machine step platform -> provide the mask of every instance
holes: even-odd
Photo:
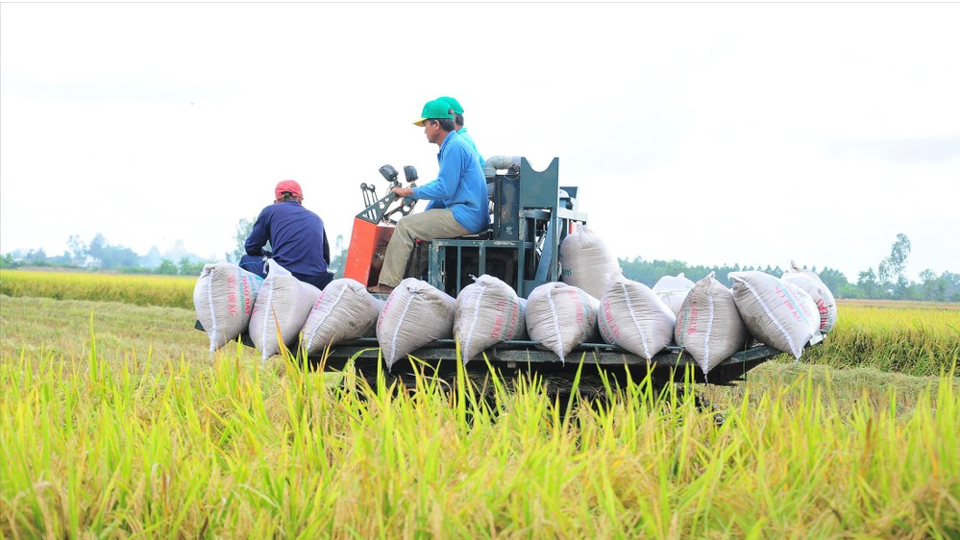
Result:
[[[582,358],[585,367],[596,369],[611,369],[624,368],[639,372],[649,369],[662,375],[669,373],[676,378],[682,378],[685,366],[691,366],[696,380],[717,384],[726,384],[743,378],[749,370],[774,357],[785,353],[755,341],[746,349],[734,354],[720,363],[705,377],[694,359],[677,346],[669,346],[659,353],[649,362],[616,346],[604,343],[583,343],[568,355],[564,364],[554,352],[542,349],[537,341],[515,340],[502,342],[484,351],[492,367],[501,370],[563,370],[578,367]],[[358,368],[376,368],[380,357],[379,343],[376,338],[369,337],[338,344],[330,349],[328,357],[321,354],[309,356],[310,363],[326,370],[340,371],[351,359]],[[414,351],[410,356],[435,367],[442,361],[448,368],[456,365],[456,342],[452,339],[440,339]],[[487,370],[482,356],[467,362],[468,369]],[[816,346],[823,341],[824,335],[817,332],[805,346]],[[249,335],[243,334],[240,339],[244,345],[254,347]],[[393,370],[402,369],[405,362],[401,361],[393,366]],[[198,320],[194,327],[202,331],[202,326]]]

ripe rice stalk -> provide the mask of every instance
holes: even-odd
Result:
[[[380,373],[371,385],[350,366],[336,380],[304,367],[297,351],[276,358],[283,370],[261,365],[229,349],[212,359],[129,354],[121,357],[101,348],[92,332],[85,357],[51,351],[0,356],[0,533],[5,537],[71,536],[376,537],[585,537],[807,537],[852,536],[914,538],[955,537],[960,528],[960,458],[957,451],[960,404],[955,363],[914,396],[904,411],[897,389],[884,390],[882,399],[871,399],[865,390],[852,402],[835,401],[832,379],[815,377],[816,366],[781,384],[745,389],[743,395],[705,407],[675,385],[658,392],[648,376],[639,381],[605,381],[602,400],[573,392],[568,400],[547,393],[542,377],[522,375],[510,380],[491,370],[488,391],[461,371],[450,388],[431,375],[431,367],[416,363],[411,386]]]

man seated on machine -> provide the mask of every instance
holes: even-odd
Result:
[[[439,145],[439,171],[437,179],[425,185],[412,188],[392,188],[393,192],[400,196],[433,201],[428,210],[400,219],[388,245],[378,285],[368,289],[373,294],[389,294],[402,280],[416,238],[427,241],[439,238],[454,238],[487,230],[489,219],[487,184],[475,152],[455,131],[454,114],[447,101],[435,100],[425,103],[421,116],[414,124],[423,127],[428,142]]]
[[[485,164],[485,160],[479,152],[475,143],[464,125],[463,108],[457,100],[451,97],[442,97],[438,100],[446,101],[450,106],[453,111],[455,128],[457,135],[463,139],[474,151],[478,159],[482,169]]]
[[[322,220],[318,215],[302,206],[303,197],[300,185],[295,180],[285,180],[276,185],[274,203],[261,211],[245,244],[246,255],[241,258],[240,267],[265,278],[264,257],[272,258],[281,266],[289,271],[299,280],[323,289],[334,277],[326,269],[330,257],[329,246]],[[268,240],[272,251],[263,250]]]

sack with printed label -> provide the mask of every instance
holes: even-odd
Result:
[[[251,339],[265,361],[272,356],[280,352],[280,342],[278,338],[278,330],[287,348],[295,348],[301,330],[312,308],[322,294],[321,290],[312,285],[300,281],[272,259],[267,261],[267,277],[264,281],[258,296],[251,318],[249,331]]]
[[[820,324],[819,331],[824,334],[830,332],[836,323],[838,310],[834,296],[818,275],[809,270],[800,268],[795,262],[791,261],[791,270],[786,271],[781,279],[794,284],[798,286],[809,294],[815,303],[820,314]]]
[[[406,278],[392,292],[378,318],[376,333],[388,370],[396,362],[421,347],[436,340],[451,338],[457,303],[455,299],[424,281],[413,278]]]
[[[518,330],[518,334],[512,339],[519,340],[529,340],[529,334],[526,327],[526,315],[528,299],[519,297],[520,306],[521,310],[521,316],[523,319],[524,323]]]
[[[246,271],[234,264],[224,263],[205,264],[194,289],[194,301],[197,317],[209,338],[211,353],[230,341],[238,338],[248,327],[259,290],[263,281],[261,277]]]
[[[539,342],[541,346],[555,353],[561,361],[565,363],[566,356],[575,348],[581,344],[599,336],[597,326],[599,302],[580,288],[559,282],[550,282],[537,287],[530,293],[527,304],[526,317],[527,328],[530,339]]]
[[[342,342],[375,335],[377,320],[385,302],[377,299],[360,283],[352,279],[337,279],[332,281],[324,288],[323,293],[311,310],[302,329],[303,338],[309,353],[314,354],[322,353],[330,346]]]
[[[742,319],[753,336],[760,341],[778,350],[792,354],[796,359],[800,358],[804,346],[819,329],[820,317],[816,305],[808,293],[795,285],[759,271],[731,272],[728,277],[734,282],[732,290],[737,308]]]
[[[681,273],[676,276],[664,276],[659,279],[652,289],[673,312],[675,316],[679,316],[679,312],[684,300],[689,292],[694,286],[694,282],[689,279],[684,277],[684,273]]]
[[[596,299],[600,298],[606,291],[612,279],[620,269],[618,261],[606,246],[600,236],[584,225],[579,225],[577,230],[564,238],[559,248],[559,258],[562,269],[562,282],[581,289]]]
[[[732,291],[714,278],[715,273],[711,272],[708,276],[698,281],[686,297],[680,309],[674,335],[677,344],[695,359],[703,372],[707,374],[718,364],[744,348],[749,337],[748,331],[739,313]]]
[[[517,339],[521,329],[525,329],[525,319],[520,299],[512,288],[501,280],[489,275],[482,275],[473,283],[464,288],[457,297],[457,305],[454,324],[454,334],[459,342],[462,359],[465,364],[486,349],[502,341]]]
[[[650,360],[672,341],[676,319],[675,315],[653,290],[644,284],[630,280],[618,274],[600,301],[599,328],[603,339],[607,343],[618,346],[635,355]]]

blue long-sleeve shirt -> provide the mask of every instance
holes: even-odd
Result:
[[[437,178],[425,185],[413,188],[414,198],[434,201],[428,208],[447,208],[452,210],[454,218],[465,228],[474,233],[486,230],[489,224],[489,214],[487,184],[478,160],[471,147],[455,133],[450,132],[442,144],[438,156],[440,168]]]
[[[466,126],[457,131],[458,136],[462,138],[474,151],[480,163],[482,169],[485,164],[485,160],[481,154],[480,154],[474,141],[467,131]]]
[[[284,268],[294,273],[309,276],[318,276],[326,273],[329,251],[323,223],[320,217],[294,200],[270,205],[264,208],[259,215],[245,244],[246,254],[253,256],[264,255],[263,247],[269,239],[272,250],[271,257]]]

